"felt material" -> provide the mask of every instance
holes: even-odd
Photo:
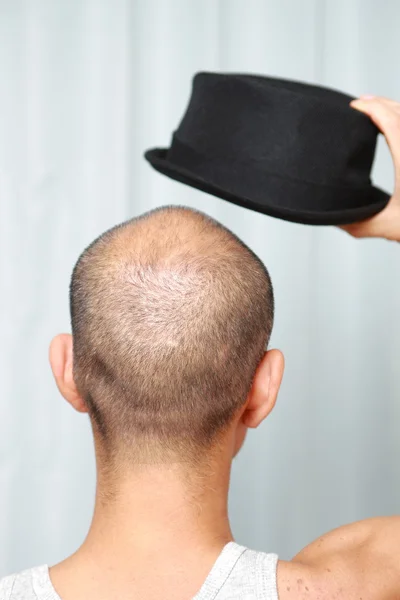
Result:
[[[156,170],[176,180],[242,206],[286,220],[315,225],[334,225],[350,223],[370,217],[383,209],[389,200],[389,194],[371,184],[370,175],[379,131],[368,117],[348,105],[352,97],[337,91],[305,83],[251,75],[206,73],[199,73],[194,77],[191,97],[186,112],[172,138],[170,149],[155,148],[145,152],[145,157]]]

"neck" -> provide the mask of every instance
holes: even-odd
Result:
[[[113,482],[112,495],[107,492],[111,488],[99,470],[93,519],[86,540],[73,556],[51,569],[51,576],[61,594],[65,580],[71,581],[72,574],[82,587],[96,581],[101,591],[114,588],[117,579],[121,594],[132,588],[132,578],[136,580],[138,572],[147,582],[152,573],[157,572],[159,582],[170,582],[171,572],[177,573],[177,585],[180,574],[191,573],[199,588],[225,544],[233,539],[228,518],[227,502],[230,472],[230,460],[223,460],[209,465],[202,475],[189,474],[181,465],[148,465],[136,468]]]
[[[232,539],[228,520],[227,503],[229,479],[229,471],[213,471],[207,478],[194,476],[188,477],[180,465],[159,466],[147,465],[120,479],[111,500],[107,494],[105,484],[99,478],[93,521],[82,549],[95,554],[98,560],[103,554],[109,565],[110,555],[121,565],[121,558],[134,555],[145,555],[148,551],[154,556],[155,549],[162,554],[175,552],[182,557],[181,551],[219,547]]]

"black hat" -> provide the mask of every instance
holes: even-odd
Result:
[[[206,73],[199,73],[194,78],[191,98],[185,114],[173,136],[170,148],[155,148],[146,152],[145,156],[155,169],[176,180],[247,208],[289,221],[320,225],[336,225],[350,223],[368,218],[382,210],[389,200],[389,194],[371,184],[370,174],[375,152],[378,129],[367,116],[349,106],[352,97],[337,91],[305,83],[253,75]]]

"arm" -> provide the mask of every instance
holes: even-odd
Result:
[[[280,600],[332,600],[333,598],[347,600],[400,600],[400,517],[387,517],[366,520],[336,529],[307,546],[290,562],[278,562],[278,588]]]
[[[352,102],[351,106],[369,116],[384,135],[391,151],[395,170],[395,187],[393,195],[385,209],[377,215],[367,220],[357,223],[340,227],[356,238],[369,237],[378,237],[400,242],[400,103],[380,97],[361,96],[361,98]]]
[[[279,561],[277,575],[279,600],[400,600],[400,516],[366,520],[342,527],[330,532],[306,547],[290,561]],[[395,169],[395,190],[387,206],[381,213],[365,221],[340,227],[355,237],[379,237],[400,242],[400,104],[383,98],[362,97],[358,100],[351,103],[353,107],[369,115],[385,136],[391,151]]]

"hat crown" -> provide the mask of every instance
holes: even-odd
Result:
[[[373,162],[378,131],[368,117],[349,106],[352,97],[337,91],[308,84],[280,79],[249,75],[199,73],[194,77],[191,97],[185,114],[175,133],[168,157],[173,160],[176,151],[181,155],[184,148],[216,164],[229,164],[231,168],[245,165],[273,174],[327,186],[349,187],[361,187],[370,185],[370,172]]]

